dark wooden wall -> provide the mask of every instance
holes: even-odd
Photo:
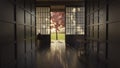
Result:
[[[119,28],[120,24],[120,12],[119,14],[120,10],[119,8],[120,6],[120,1],[118,0],[115,1],[111,0],[86,0],[86,35],[87,43],[90,45],[87,45],[87,52],[89,56],[94,58],[95,60],[99,59],[100,61],[108,64],[107,66],[110,68],[116,67],[114,68],[120,68],[119,62],[120,64],[120,56],[119,51],[120,53],[120,48],[119,44],[120,45],[119,41],[120,37],[120,29],[119,31],[120,27]]]
[[[0,13],[0,68],[34,68],[33,65],[34,67],[35,60],[34,62],[35,58],[35,52],[34,54],[35,50],[35,11],[34,0],[0,0],[0,10],[1,8]]]

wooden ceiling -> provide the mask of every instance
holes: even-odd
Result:
[[[38,1],[85,1],[83,0],[35,0]]]
[[[72,6],[83,6],[84,4],[84,0],[36,0],[36,6],[48,6],[55,5],[59,5]]]

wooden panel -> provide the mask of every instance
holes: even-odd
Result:
[[[24,40],[24,25],[17,25],[17,40]]]
[[[120,37],[120,30],[117,29],[120,29],[119,25],[120,27],[120,22],[116,23],[109,24],[109,29],[108,27],[109,32],[108,30],[109,36],[108,34],[109,40],[116,42],[119,41]]]
[[[93,27],[91,25],[90,30],[90,38],[93,38]]]
[[[27,54],[29,52],[31,52],[31,47],[32,43],[31,45],[31,39],[27,39],[29,40],[26,40],[26,50]]]
[[[32,25],[35,26],[35,16],[32,16]]]
[[[25,68],[25,44],[24,40],[19,40],[17,44],[17,59],[18,63],[17,61],[17,67],[20,68]]]
[[[31,65],[32,62],[31,61],[32,59],[31,52],[30,52],[26,54],[26,68],[32,68],[32,63]]]
[[[98,8],[98,0],[94,0],[94,10],[97,10]]]
[[[109,9],[109,21],[113,22],[118,21],[120,20],[120,16],[119,11],[120,13],[119,5],[120,7],[120,1],[119,0],[115,0],[117,1],[110,0]]]
[[[20,56],[20,58],[25,55],[25,46],[24,42],[25,44],[24,40],[19,40],[17,46],[17,51],[18,55],[17,53],[18,59]]]
[[[12,68],[10,67],[15,68],[14,65],[15,67],[15,51],[14,44],[10,44],[12,45],[5,45],[1,47],[3,48],[0,48],[1,50],[0,49],[1,53],[0,58],[1,62],[0,60],[1,64],[1,68]]]
[[[24,24],[24,10],[20,9],[22,8],[17,8],[16,11],[16,22],[20,24]]]
[[[98,22],[98,12],[96,12],[98,11],[94,12],[94,24],[97,24]]]
[[[35,6],[33,3],[32,5],[31,9],[33,14],[35,15]],[[34,4],[34,1],[32,0],[32,4],[33,2]]]
[[[26,21],[25,19],[27,25],[30,25],[31,21],[31,17],[29,13],[27,11],[25,14]]]
[[[93,13],[94,8],[93,7],[93,1],[90,1],[90,13]]]
[[[32,28],[32,37],[35,37],[35,28]]]
[[[87,27],[87,37],[91,36],[90,35],[90,27]]]
[[[3,20],[9,22],[13,22],[14,18],[14,9],[13,11],[14,8],[12,4],[11,4],[6,0],[0,0],[0,9],[3,9],[1,10],[0,11],[0,20]]]
[[[100,7],[101,8],[107,7],[106,6],[106,0],[99,0],[100,2],[99,1]]]
[[[94,53],[93,50],[94,52],[93,47],[93,41],[90,41],[89,49],[91,57]]]
[[[7,44],[13,43],[14,39],[14,24],[1,22],[0,25],[0,36],[1,40],[0,38],[1,43],[6,43],[4,44],[8,43]]]
[[[99,12],[99,23],[106,23],[106,13],[105,9],[101,9]]]
[[[99,43],[99,56],[100,60],[105,60],[106,52],[106,44],[104,43]]]
[[[36,68],[36,62],[37,64],[36,59],[36,54],[34,50],[31,55],[31,57],[32,61],[31,59],[32,64],[31,68]]]
[[[30,0],[25,0],[25,8],[29,11],[30,11],[30,7],[31,3],[30,5]]]
[[[30,26],[26,26],[26,39],[32,38],[31,37],[31,32],[30,28],[32,28]]]
[[[105,41],[106,39],[106,25],[100,25],[99,28],[99,38],[101,41]]]
[[[87,25],[90,25],[90,16],[87,16]]]
[[[94,38],[97,39],[98,39],[98,26],[94,26]]]
[[[25,55],[21,55],[23,56],[18,57],[17,61],[20,61],[18,62],[17,63],[17,68],[26,68],[25,65],[26,64],[25,61]]]
[[[109,44],[108,56],[109,60],[109,68],[114,68],[112,67],[119,68],[120,68],[120,63],[119,65],[120,62],[120,58],[119,60],[120,56],[120,53],[119,55],[120,48],[119,50],[120,46],[119,47],[120,44],[116,43],[118,44],[114,43],[110,43],[112,44]]]
[[[25,0],[26,2],[26,9],[22,8],[24,7],[24,0],[4,0],[0,0],[0,10],[1,8],[0,13],[0,39],[1,37],[0,42],[1,40],[0,45],[0,68],[16,68],[16,64],[17,66],[17,68],[25,68],[27,67],[25,61],[26,63],[25,58],[25,50],[27,50],[28,53],[30,53],[30,55],[27,55],[27,60],[28,58],[30,59],[31,62],[32,58],[30,58],[29,57],[31,57],[31,46],[32,44],[35,45],[35,41],[31,42],[31,40],[27,40],[26,39],[26,43],[24,39],[24,34],[26,33],[27,39],[28,39],[32,36],[30,35],[31,33],[31,29],[30,25],[31,21],[30,14],[30,0],[26,0]],[[25,20],[27,24],[28,25],[24,25],[24,15],[24,11],[26,11],[26,20]],[[33,26],[35,23],[35,18],[33,15]],[[35,36],[35,27],[33,27],[34,31],[33,32],[33,36]],[[17,6],[15,10],[15,4],[12,3],[16,3]],[[26,27],[26,32],[24,30],[24,26]],[[30,66],[29,66],[29,68],[35,68]],[[31,3],[34,5],[34,3],[32,2]],[[14,15],[15,13],[16,10],[16,15]],[[35,13],[34,10],[33,13]],[[33,40],[35,40],[34,37]],[[35,0],[31,0],[32,1],[33,1]],[[27,12],[26,10],[27,8]],[[30,65],[32,65],[31,63]],[[17,2],[14,2],[15,1]],[[14,18],[15,17],[17,18]],[[18,26],[15,26],[16,25]],[[26,49],[25,48],[26,46]]]
[[[16,0],[17,6],[22,7],[23,9],[24,5],[24,0]]]
[[[91,26],[94,22],[93,14],[91,14],[90,17],[90,24]]]
[[[35,39],[32,39],[32,49],[35,50]]]
[[[97,54],[97,50],[99,50],[97,48],[98,46],[96,41],[94,41],[93,44],[93,51],[96,57]]]
[[[120,59],[119,61],[120,55],[117,53],[120,51],[119,47],[120,48],[120,46],[118,45],[120,45],[119,41],[120,42],[119,40],[120,36],[120,31],[117,29],[120,29],[119,24],[120,26],[120,21],[119,23],[120,17],[120,13],[119,15],[120,9],[118,9],[120,5],[120,3],[119,5],[120,1],[119,0],[113,1],[114,0],[109,0],[109,15],[108,19],[109,17],[108,31],[109,29],[108,34],[109,43],[108,52],[109,64],[109,68],[114,68],[112,67],[119,68],[120,68],[120,64],[119,66],[120,61]]]

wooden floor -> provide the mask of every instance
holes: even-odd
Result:
[[[52,39],[50,48],[40,49],[36,52],[36,56],[37,64],[36,62],[37,66],[36,64],[37,67],[35,68],[108,68],[106,65],[106,64],[95,61],[93,60],[96,58],[89,58],[88,60],[84,60],[84,57],[78,54],[80,53],[77,49],[70,47],[66,47],[65,41],[59,40],[55,41],[57,40],[53,40]]]
[[[66,48],[65,43],[66,42],[62,41],[58,40],[60,41],[52,41],[51,46],[51,47],[47,49],[39,50],[37,53],[37,68],[85,68],[84,65],[79,62],[77,52],[76,50],[70,48]]]

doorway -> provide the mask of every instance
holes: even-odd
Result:
[[[53,40],[57,40],[57,41],[61,40],[64,41],[65,45],[67,44],[72,45],[74,45],[76,42],[76,40],[81,39],[82,39],[81,36],[84,37],[85,29],[85,19],[84,21],[85,17],[84,19],[85,15],[85,11],[84,7],[72,7],[58,6],[54,5],[56,6],[46,7],[37,7],[36,10],[36,31],[37,35],[38,33],[42,33],[41,34],[43,38],[42,40],[43,44],[41,44],[41,46],[45,46],[47,45],[51,46],[50,45]]]
[[[65,12],[53,12],[49,13],[51,14],[51,25],[50,23],[51,31],[51,42],[56,40],[57,42],[57,40],[60,41],[65,41]]]

